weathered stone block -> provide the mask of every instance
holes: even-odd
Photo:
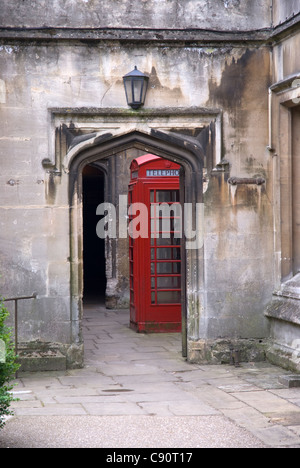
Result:
[[[283,384],[285,386],[289,388],[293,388],[300,387],[300,375],[284,375],[279,378],[279,382]]]
[[[18,361],[20,368],[18,372],[24,372],[53,371],[62,371],[66,370],[67,366],[66,365],[67,361],[65,356],[64,356],[58,351],[48,350],[50,351],[31,351],[25,352],[19,356]]]
[[[266,360],[266,350],[268,347],[268,340],[243,340],[239,339],[235,340],[227,339],[218,339],[216,340],[210,340],[188,341],[189,361],[193,363],[204,364],[230,364],[232,360],[232,350],[236,350],[238,355],[239,362],[260,362]]]

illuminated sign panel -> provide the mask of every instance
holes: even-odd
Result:
[[[146,171],[146,176],[149,177],[179,177],[179,170],[173,169],[152,169]]]

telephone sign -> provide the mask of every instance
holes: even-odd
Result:
[[[151,154],[147,154],[132,161],[131,166],[131,178],[129,186],[129,207],[141,202],[147,209],[147,220],[141,218],[140,222],[146,222],[148,226],[148,236],[130,236],[129,245],[130,287],[130,326],[138,332],[181,332],[181,207],[179,197],[179,165]],[[134,219],[133,210],[129,210],[129,223]]]

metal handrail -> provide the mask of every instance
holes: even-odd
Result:
[[[3,299],[3,302],[7,302],[14,301],[15,305],[14,312],[15,335],[15,355],[17,355],[18,351],[18,301],[23,300],[31,299],[35,299],[37,297],[37,293],[34,293],[30,296],[22,296],[9,298]]]

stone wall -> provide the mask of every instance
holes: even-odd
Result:
[[[299,0],[290,0],[286,1],[278,0],[274,0],[273,3],[273,22],[274,26],[277,26],[296,16],[300,11],[300,5]]]
[[[238,0],[187,0],[183,2],[178,0],[129,0],[56,0],[52,2],[45,0],[18,0],[13,3],[9,0],[2,0],[0,25],[4,27],[49,28],[147,28],[159,29],[194,28],[226,30],[254,30],[269,27],[271,23],[271,1],[259,0],[244,1]]]
[[[296,28],[291,35],[287,36],[274,47],[273,57],[274,61],[273,76],[270,99],[270,146],[273,156],[273,176],[275,183],[279,189],[274,196],[274,220],[275,234],[274,241],[276,261],[274,267],[275,284],[273,298],[266,310],[266,315],[270,321],[272,345],[268,352],[268,358],[273,362],[299,372],[300,368],[299,316],[300,312],[300,281],[299,272],[300,268],[299,251],[300,234],[299,229],[299,179],[300,173],[299,162],[299,153],[300,95],[299,91],[300,75],[300,64],[298,50],[300,38],[299,28]],[[299,12],[299,2],[287,2],[277,7],[281,15],[281,22],[290,17],[294,18],[293,13]]]

